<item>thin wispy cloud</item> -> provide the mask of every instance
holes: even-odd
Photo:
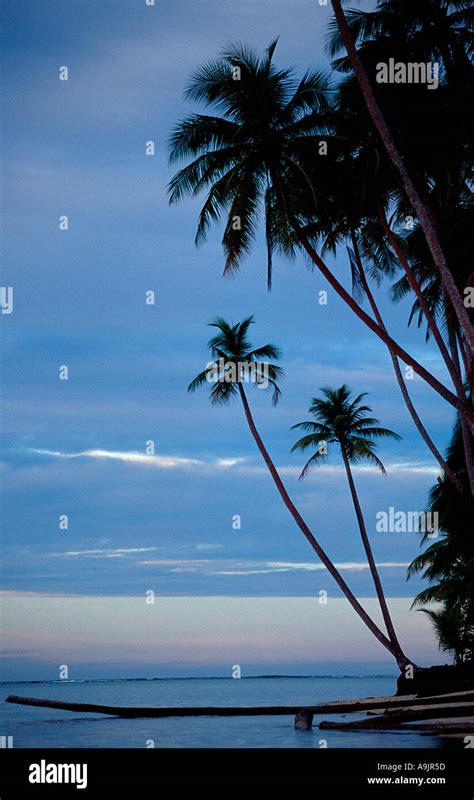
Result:
[[[259,574],[266,574],[301,571],[306,572],[315,572],[326,571],[326,567],[322,563],[316,562],[289,562],[224,559],[194,560],[190,559],[185,560],[165,559],[156,560],[152,559],[139,561],[139,566],[150,567],[157,567],[175,573],[198,573],[217,576],[243,576]],[[360,572],[370,569],[368,564],[363,562],[339,562],[334,565],[341,571]],[[377,568],[403,569],[409,567],[409,562],[400,562],[389,561],[377,563]]]
[[[142,547],[138,548],[95,549],[57,552],[49,553],[50,556],[57,557],[81,557],[104,558],[115,558],[144,553],[157,551],[159,547]]]
[[[102,460],[113,460],[135,464],[156,467],[162,469],[181,469],[209,467],[226,468],[235,466],[246,459],[240,458],[220,458],[210,461],[186,457],[174,456],[167,456],[155,454],[147,454],[134,451],[114,451],[102,449],[93,449],[75,452],[54,451],[46,449],[35,449],[29,450],[38,454],[64,459],[86,458]]]
[[[173,573],[199,573],[207,575],[233,576],[259,574],[267,574],[283,572],[316,572],[325,571],[326,567],[321,562],[276,561],[257,559],[214,558],[142,558],[143,554],[159,551],[160,547],[126,547],[122,548],[87,549],[50,552],[47,556],[57,558],[112,558],[129,557],[134,559],[137,567],[154,567],[164,572]],[[353,561],[335,562],[335,566],[341,571],[360,572],[368,570],[370,566],[365,562]],[[382,561],[376,564],[378,568],[400,569],[409,567],[409,562],[393,561]],[[220,545],[207,545],[195,546],[199,550],[215,550]]]
[[[189,469],[199,470],[206,469],[237,469],[241,474],[252,475],[263,475],[268,473],[265,466],[257,464],[251,465],[247,457],[230,457],[210,459],[195,458],[171,455],[147,454],[134,451],[117,451],[102,449],[93,449],[74,452],[58,451],[42,448],[34,448],[29,451],[41,455],[64,459],[84,458],[125,462],[133,465],[153,467],[166,470]],[[439,474],[438,468],[431,464],[423,462],[414,463],[398,462],[385,462],[388,474],[395,474],[400,477],[413,475],[426,476],[435,476]],[[345,475],[343,466],[338,464],[322,464],[315,469],[312,475],[340,476]],[[301,467],[293,465],[281,465],[277,467],[282,476],[300,476]],[[355,465],[353,470],[361,474],[379,474],[377,468],[368,464]]]
[[[195,545],[195,549],[199,551],[210,551],[217,550],[222,548],[222,544],[212,543],[199,543]]]

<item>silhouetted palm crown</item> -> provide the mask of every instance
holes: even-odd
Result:
[[[291,256],[295,249],[288,212],[288,192],[304,194],[306,205],[314,191],[304,169],[305,162],[315,162],[319,140],[327,127],[327,78],[320,71],[308,71],[298,83],[289,69],[278,70],[272,61],[277,41],[274,41],[260,58],[244,45],[231,45],[222,54],[221,58],[198,69],[192,77],[186,97],[215,108],[222,116],[191,114],[175,128],[170,141],[170,161],[193,157],[193,161],[175,175],[169,185],[170,203],[179,202],[185,194],[196,195],[205,188],[210,189],[199,217],[196,244],[204,239],[211,223],[226,215],[223,244],[226,257],[225,272],[238,269],[242,256],[249,252],[256,232],[259,215],[264,213],[268,258],[268,282],[270,287],[272,272],[272,255],[275,250]],[[326,168],[327,159],[320,159],[321,170]]]
[[[262,388],[268,380],[268,388],[273,390],[272,401],[274,405],[278,402],[281,393],[276,380],[284,375],[283,370],[278,366],[268,362],[264,359],[280,359],[281,351],[274,345],[270,344],[254,349],[248,338],[248,329],[255,319],[251,316],[234,325],[229,324],[225,319],[218,317],[209,325],[218,329],[218,333],[209,340],[208,344],[212,357],[222,362],[210,362],[203,371],[199,373],[189,385],[188,391],[192,392],[206,383],[213,386],[210,392],[211,403],[226,403],[238,393],[238,385],[249,381],[247,369],[251,365],[254,382]]]
[[[337,443],[350,464],[366,461],[374,465],[385,475],[385,468],[376,454],[374,439],[382,438],[401,439],[399,435],[388,429],[378,426],[378,420],[366,415],[372,411],[369,406],[360,403],[367,393],[360,394],[351,401],[350,389],[345,384],[338,389],[322,388],[322,398],[314,397],[308,412],[316,419],[302,422],[291,427],[307,431],[306,435],[299,439],[293,446],[291,451],[315,448],[316,452],[311,456],[299,476],[303,478],[311,467],[327,459],[327,449],[323,444]]]

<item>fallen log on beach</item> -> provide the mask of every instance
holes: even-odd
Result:
[[[6,702],[78,712],[100,713],[117,716],[134,717],[201,716],[274,715],[297,714],[303,710],[315,714],[361,712],[372,709],[389,708],[434,704],[438,704],[446,698],[451,702],[474,701],[474,690],[457,695],[451,695],[423,698],[417,698],[413,696],[372,698],[344,701],[339,701],[311,706],[272,706],[236,707],[128,707],[83,703],[76,703],[11,695],[6,698]]]
[[[439,709],[463,709],[465,715],[468,708],[474,708],[474,690],[461,693],[420,698],[413,696],[400,696],[339,701],[311,706],[264,706],[242,707],[225,706],[193,707],[133,707],[70,702],[10,695],[5,700],[10,703],[75,712],[103,714],[126,718],[151,718],[209,716],[272,716],[295,715],[295,728],[302,730],[311,730],[313,715],[369,712],[371,710],[379,711],[379,715],[370,719],[357,722],[333,723],[321,723],[320,727],[333,727],[341,730],[358,728],[395,727],[400,721],[400,714],[405,714],[407,720],[422,719],[424,713],[427,717],[458,716],[457,712],[442,714]]]
[[[129,718],[146,717],[177,717],[200,716],[221,716],[273,715],[296,714],[302,710],[302,706],[236,707],[137,707],[113,706],[84,703],[74,703],[62,701],[24,697],[9,695],[5,702],[77,712],[98,713]],[[323,713],[330,713],[326,709]]]
[[[401,705],[407,701],[400,698],[369,698],[365,700],[341,701],[313,706],[272,706],[234,707],[230,706],[190,707],[138,707],[112,706],[97,704],[71,702],[9,695],[5,702],[77,712],[98,713],[116,716],[134,718],[138,717],[205,716],[237,716],[303,714],[341,713],[357,711],[363,711],[372,707],[379,708],[381,704]],[[416,699],[409,698],[412,704]],[[422,703],[427,703],[425,698]]]
[[[367,719],[348,722],[341,722],[323,721],[319,724],[320,729],[355,730],[388,729],[398,727],[406,723],[422,720],[463,717],[469,717],[474,714],[474,702],[457,704],[453,703],[441,703],[429,705],[424,704],[417,707],[412,706],[399,708],[386,709],[385,713]]]

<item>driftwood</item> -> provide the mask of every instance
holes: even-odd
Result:
[[[387,729],[397,727],[403,724],[419,720],[464,717],[468,717],[474,713],[474,703],[465,703],[459,704],[451,703],[425,704],[417,707],[409,706],[410,707],[388,709],[381,715],[367,719],[348,722],[338,722],[322,721],[319,726],[321,729],[354,730]]]
[[[130,718],[143,717],[209,716],[238,716],[298,714],[302,711],[309,714],[336,714],[348,712],[361,712],[373,709],[424,706],[432,704],[438,705],[441,701],[458,702],[474,702],[474,690],[457,694],[420,698],[413,696],[398,696],[334,702],[312,706],[269,706],[243,707],[127,707],[82,703],[76,703],[9,695],[5,702],[77,712],[99,713]]]
[[[474,733],[474,716],[468,717],[449,719],[432,719],[419,723],[407,723],[404,727],[415,730],[425,731],[425,735],[429,735],[429,732],[442,732],[461,735]]]
[[[302,706],[235,707],[127,707],[82,703],[74,703],[62,701],[24,697],[10,695],[6,698],[6,702],[77,712],[91,712],[130,718],[145,717],[178,717],[201,716],[224,716],[272,715],[295,714],[301,711]]]
[[[275,716],[290,714],[295,716],[295,729],[300,730],[311,730],[314,715],[358,712],[377,713],[377,715],[369,719],[350,722],[332,722],[324,721],[318,726],[322,729],[353,730],[389,729],[415,727],[419,730],[435,731],[434,725],[438,725],[442,731],[471,732],[471,718],[461,727],[452,721],[452,717],[461,717],[474,710],[474,690],[459,693],[420,698],[412,695],[387,697],[335,702],[304,707],[300,706],[207,707],[128,707],[70,702],[10,695],[6,698],[6,702],[68,711],[104,714],[125,718],[213,716]],[[425,725],[412,725],[408,723],[425,719],[431,720]],[[439,721],[439,717],[449,718],[450,728]]]
[[[320,725],[320,728],[346,731],[347,730],[391,731],[395,730],[413,732],[417,732],[424,736],[437,735],[449,735],[453,738],[464,739],[465,736],[474,734],[474,717],[466,717],[461,719],[455,718],[441,720],[437,719],[431,719],[418,722],[406,723],[399,722],[388,725],[369,728],[355,728],[349,723],[339,725],[336,723],[327,723]]]

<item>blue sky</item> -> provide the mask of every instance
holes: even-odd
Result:
[[[174,171],[168,166],[166,142],[174,124],[194,107],[185,104],[182,93],[191,72],[229,41],[243,40],[261,50],[278,34],[277,62],[302,72],[310,66],[325,64],[324,31],[330,12],[312,0],[257,2],[158,0],[153,8],[138,0],[1,2],[7,21],[3,35],[3,285],[14,287],[14,313],[1,316],[3,348],[2,484],[4,488],[1,589],[6,593],[33,593],[44,600],[53,595],[139,597],[150,589],[163,596],[313,597],[323,588],[336,598],[338,593],[283,507],[251,439],[239,404],[212,409],[204,392],[187,396],[187,383],[207,362],[208,321],[219,313],[235,321],[255,313],[254,343],[272,341],[282,346],[285,374],[282,403],[274,410],[266,393],[254,389],[250,397],[258,426],[303,515],[358,595],[373,595],[338,454],[303,482],[297,480],[302,458],[289,452],[294,438],[289,426],[305,417],[310,398],[320,386],[347,383],[357,392],[366,391],[377,418],[403,436],[403,442],[380,447],[389,474],[386,479],[363,467],[354,471],[384,585],[390,597],[412,597],[421,584],[405,581],[406,565],[418,551],[417,534],[375,533],[375,514],[392,506],[400,510],[422,510],[437,470],[406,413],[384,348],[303,261],[276,264],[273,292],[266,291],[264,253],[260,239],[238,278],[224,279],[219,229],[212,231],[206,245],[196,250],[193,244],[198,202],[168,208],[165,188]],[[443,379],[444,373],[436,354],[417,331],[406,331],[407,306],[391,306],[386,285],[378,293],[386,320],[409,350]],[[416,377],[408,385],[421,415],[440,447],[447,443],[453,416]],[[348,283],[347,260],[342,253],[333,265],[340,279]],[[69,216],[69,231],[60,231],[58,221],[63,213]],[[156,155],[145,156],[145,141],[155,140]],[[59,365],[69,366],[69,381],[58,380]],[[319,290],[328,289],[328,306],[318,305]],[[69,67],[69,81],[57,79],[60,65]],[[69,530],[59,530],[59,515],[69,515]],[[155,457],[144,454],[147,440],[155,441]],[[145,305],[146,291],[155,291],[155,306]],[[233,515],[241,516],[241,530],[232,528]],[[433,639],[429,657],[437,655]]]

